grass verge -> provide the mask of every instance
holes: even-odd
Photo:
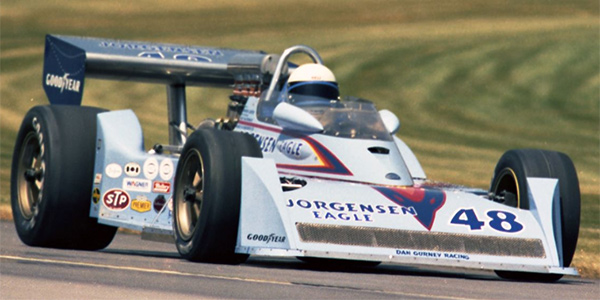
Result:
[[[400,117],[402,124],[400,135],[413,149],[431,179],[487,188],[496,161],[504,151],[514,148],[542,148],[565,152],[572,158],[578,171],[582,194],[582,229],[574,263],[584,276],[599,277],[600,135],[600,52],[599,2],[583,0],[486,1],[478,0],[420,1],[313,1],[185,1],[181,0],[132,2],[112,0],[100,1],[65,1],[6,0],[1,3],[0,86],[0,207],[7,207],[9,178],[13,144],[21,119],[30,107],[47,103],[40,84],[45,34],[50,33],[251,49],[276,53],[293,44],[307,44],[318,50],[336,74],[343,93],[371,99],[381,108],[390,109]],[[83,104],[111,109],[133,108],[142,124],[147,145],[166,141],[166,111],[164,86],[88,80]],[[225,114],[227,92],[201,89],[188,89],[189,116],[192,123]]]

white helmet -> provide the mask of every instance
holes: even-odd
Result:
[[[335,76],[328,68],[323,65],[311,63],[309,64],[305,64],[300,66],[293,71],[289,77],[288,82],[288,93],[310,96],[315,96],[330,99],[337,99],[339,96],[339,91]]]

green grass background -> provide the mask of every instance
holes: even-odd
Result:
[[[343,93],[371,99],[381,108],[391,109],[403,122],[399,134],[413,149],[431,179],[487,188],[496,162],[504,151],[514,148],[534,147],[562,151],[571,156],[577,168],[582,192],[582,224],[579,243],[574,263],[585,276],[600,277],[600,111],[600,16],[598,0],[496,0],[300,1],[294,0],[232,1],[131,1],[3,0],[0,6],[0,203],[6,208],[9,201],[10,164],[15,136],[22,117],[31,106],[47,104],[41,85],[45,33],[50,33],[259,50],[277,53],[294,44],[307,44],[318,50],[337,77]],[[165,86],[94,80],[87,80],[83,104],[113,109],[132,108],[141,120],[147,145],[167,141]],[[225,114],[228,91],[188,89],[189,120],[193,123]]]

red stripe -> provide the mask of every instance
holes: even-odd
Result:
[[[324,165],[303,165],[281,164],[275,164],[279,168],[295,170],[331,174],[336,175],[353,176],[353,174],[335,155],[319,142],[307,136],[288,134],[293,137],[301,139],[310,145],[316,155]],[[238,124],[273,132],[281,135],[282,130],[279,128],[240,120]],[[325,156],[329,156],[335,161],[333,162]],[[327,153],[323,153],[324,150]]]

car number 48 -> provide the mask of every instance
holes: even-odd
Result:
[[[492,210],[487,212],[487,215],[490,219],[487,224],[489,226],[495,230],[502,232],[513,233],[519,232],[523,229],[523,225],[516,220],[516,215],[506,211]],[[454,215],[450,223],[452,224],[469,226],[471,230],[480,230],[486,225],[486,222],[480,220],[473,209],[460,209]]]

